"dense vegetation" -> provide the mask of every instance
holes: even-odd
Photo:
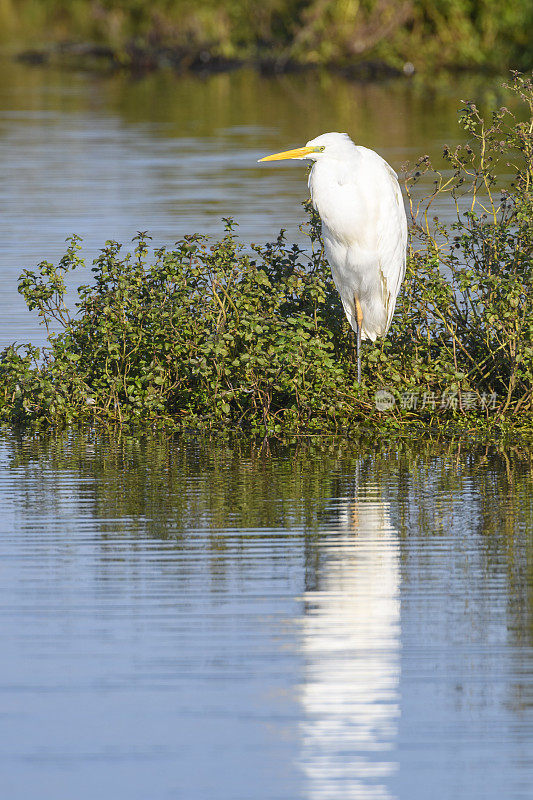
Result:
[[[495,0],[304,0],[153,0],[12,0],[1,0],[0,5],[0,27],[4,41],[16,40],[37,45],[47,41],[92,41],[107,46],[116,62],[145,64],[206,62],[214,58],[252,58],[276,63],[280,67],[289,62],[350,65],[362,60],[380,62],[401,69],[405,63],[413,63],[417,70],[438,66],[453,68],[529,69],[533,62],[533,6],[529,0],[501,3]]]
[[[159,249],[151,256],[147,234],[138,234],[134,254],[123,254],[120,244],[108,242],[94,263],[92,284],[81,286],[75,316],[65,307],[65,273],[81,266],[79,237],[72,237],[66,254],[57,267],[44,261],[37,271],[24,270],[19,289],[50,331],[48,347],[41,353],[31,346],[6,348],[0,359],[0,420],[53,426],[84,420],[143,426],[246,429],[262,433],[374,430],[468,432],[489,437],[499,432],[532,436],[533,386],[533,83],[516,75],[514,89],[530,112],[527,121],[519,122],[504,108],[484,122],[474,104],[465,104],[460,118],[471,143],[443,153],[449,169],[434,173],[434,190],[429,198],[417,198],[418,180],[432,168],[424,157],[407,177],[406,186],[412,214],[411,242],[407,273],[388,338],[363,348],[363,383],[357,384],[351,335],[321,249],[318,221],[310,210],[308,253],[286,242],[282,233],[274,243],[245,250],[227,219],[225,236],[213,245],[200,235],[187,236],[171,250]],[[457,220],[448,228],[428,216],[435,196],[447,192]],[[497,166],[515,170],[514,179],[501,186],[494,175]]]

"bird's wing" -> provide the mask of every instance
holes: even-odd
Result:
[[[400,286],[405,274],[406,263],[407,223],[401,190],[395,172],[384,160],[383,165],[386,172],[385,182],[387,189],[383,194],[377,226],[377,247],[380,273],[382,284],[383,299],[387,312],[386,333],[391,323]]]

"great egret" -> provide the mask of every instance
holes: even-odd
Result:
[[[309,141],[305,146],[264,157],[260,162],[290,159],[314,161],[308,180],[312,202],[321,219],[323,240],[334,282],[341,298],[346,316],[357,337],[358,382],[361,382],[361,340],[385,336],[391,323],[400,286],[405,273],[407,233],[407,222],[401,193],[396,174],[390,165],[375,152],[363,146],[356,146],[347,134],[334,132],[321,135]]]

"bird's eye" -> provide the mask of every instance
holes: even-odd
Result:
[[[319,146],[317,149],[318,152],[323,152],[325,150],[325,146]]]

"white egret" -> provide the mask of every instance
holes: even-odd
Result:
[[[290,159],[311,160],[313,164],[308,181],[312,202],[322,221],[322,236],[333,279],[341,298],[346,316],[357,337],[358,382],[361,382],[361,339],[375,340],[386,335],[392,319],[398,294],[405,272],[407,233],[407,222],[401,193],[396,174],[390,165],[375,152],[363,146],[356,146],[347,134],[333,132],[321,135],[309,141],[305,146],[264,157],[259,161],[269,161]]]

